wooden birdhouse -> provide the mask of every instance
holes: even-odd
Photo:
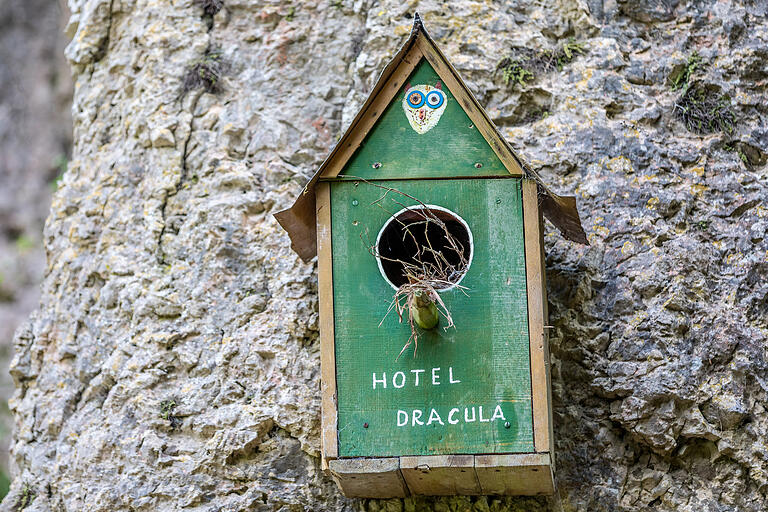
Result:
[[[322,392],[322,461],[347,497],[391,497],[464,494],[529,495],[554,493],[554,460],[547,330],[547,305],[543,259],[542,212],[569,239],[586,244],[573,198],[555,196],[524,166],[416,17],[411,35],[386,68],[356,118],[292,207],[275,215],[292,239],[292,247],[306,261],[318,256]]]

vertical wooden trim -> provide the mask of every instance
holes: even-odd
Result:
[[[318,183],[315,189],[316,201],[318,263],[318,280],[321,376],[321,416],[322,468],[328,470],[328,460],[338,458],[337,413],[335,345],[333,298],[332,244],[331,239],[331,200],[329,183]]]
[[[320,177],[327,178],[336,177],[343,169],[345,165],[355,152],[396,95],[422,58],[422,52],[415,44],[403,58],[401,63],[388,79],[386,84],[368,107],[365,114],[350,133],[348,140],[343,141],[345,146],[336,151]]]
[[[551,363],[549,347],[549,338],[550,330],[546,328],[549,324],[547,291],[546,280],[546,269],[544,247],[544,221],[542,209],[538,209],[539,237],[540,258],[541,270],[541,293],[543,304],[543,325],[546,327],[543,330],[543,341],[545,368],[547,399],[548,422],[549,438],[549,447],[551,462],[551,469],[554,473],[555,460],[554,447],[553,416],[551,382]]]
[[[511,175],[518,177],[523,177],[522,169],[493,124],[483,111],[464,84],[460,80],[458,73],[436,47],[421,33],[417,38],[416,44],[420,49],[425,58],[435,70],[457,100]]]
[[[531,372],[534,443],[535,452],[549,452],[551,448],[551,430],[548,375],[549,371],[548,349],[544,326],[546,306],[545,302],[544,273],[541,243],[542,238],[536,181],[523,179],[523,201],[524,235],[526,268]]]

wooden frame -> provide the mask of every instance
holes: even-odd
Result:
[[[338,454],[335,343],[335,330],[333,304],[333,268],[331,234],[331,204],[329,183],[319,183],[316,188],[317,233],[318,259],[318,278],[321,378],[321,423],[322,469],[328,470],[328,461],[337,458]]]
[[[535,181],[524,179],[522,187],[527,290],[532,394],[534,439],[535,452],[553,452],[553,440],[551,410],[551,394],[548,339],[545,327],[547,320],[547,308],[546,287],[543,254],[543,221],[538,203],[537,185]]]
[[[320,341],[322,413],[322,469],[331,475],[346,496],[376,498],[403,497],[411,495],[549,495],[554,493],[554,466],[549,355],[547,332],[547,306],[543,248],[543,224],[536,181],[524,178],[525,174],[513,151],[457,73],[424,30],[418,17],[410,38],[386,69],[371,95],[337,145],[315,175],[305,192],[311,194],[314,186],[319,279]],[[532,403],[533,453],[339,458],[337,385],[336,376],[331,203],[330,181],[336,181],[347,163],[363,142],[400,89],[423,58],[428,62],[448,88],[513,178],[522,178],[522,201]]]
[[[339,459],[330,461],[330,474],[348,498],[381,498],[404,497],[411,495],[552,495],[554,491],[553,469],[550,453],[533,453],[528,454],[476,455],[462,455]]]
[[[342,458],[338,456],[336,380],[332,267],[330,182],[319,182],[316,189],[321,346],[322,404],[322,466],[335,480],[346,496],[375,498],[400,497],[411,495],[471,495],[488,494],[511,495],[550,495],[554,493],[554,465],[548,339],[545,327],[547,320],[547,305],[543,250],[543,221],[538,202],[537,185],[534,180],[522,179],[522,192],[528,311],[534,445],[535,453],[481,455],[460,455]]]

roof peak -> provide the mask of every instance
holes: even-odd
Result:
[[[335,178],[349,159],[354,155],[378,119],[400,90],[404,82],[422,59],[428,62],[455,96],[461,97],[459,104],[512,175],[535,179],[539,186],[539,193],[543,213],[563,234],[567,239],[581,243],[589,243],[580,223],[575,198],[558,196],[545,187],[538,175],[521,162],[506,139],[493,122],[425,29],[421,15],[414,11],[412,31],[409,38],[385,67],[362,107],[331,152],[291,207],[274,215],[279,223],[289,234],[293,248],[305,262],[317,254],[316,235],[316,206],[314,186],[326,172],[329,178]]]
[[[412,26],[411,36],[413,36],[420,31],[426,32],[424,27],[423,22],[417,10],[414,14],[413,28]]]

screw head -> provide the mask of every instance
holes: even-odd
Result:
[[[510,422],[506,421],[508,422],[505,422],[504,427],[507,429],[509,429],[511,426]]]
[[[375,162],[372,164],[372,168],[377,169],[381,167],[382,166],[381,162]]]
[[[358,199],[357,201],[356,199],[352,201],[352,205],[355,206],[357,206],[359,204]]]
[[[483,167],[483,164],[479,162],[478,162],[474,164],[474,167],[479,169]]]

